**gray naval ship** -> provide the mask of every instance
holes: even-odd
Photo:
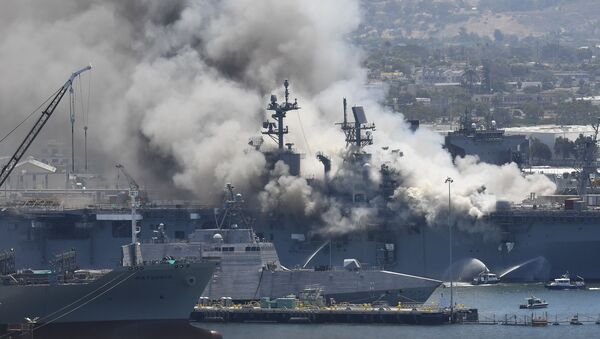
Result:
[[[463,157],[467,155],[477,155],[481,161],[492,164],[499,165],[514,162],[520,167],[524,164],[530,143],[524,135],[506,135],[504,130],[497,128],[496,121],[489,117],[484,125],[478,125],[472,118],[469,112],[466,112],[460,119],[459,129],[448,133],[445,137],[445,142],[444,146],[453,157]]]
[[[188,235],[198,230],[215,228],[215,206],[206,206],[188,201],[166,201],[149,194],[132,215],[127,190],[114,187],[94,188],[89,182],[91,178],[81,175],[76,178],[89,181],[61,189],[27,186],[33,175],[40,177],[53,174],[36,169],[33,162],[23,161],[7,183],[0,192],[2,203],[0,210],[0,248],[16,250],[18,267],[38,267],[47,263],[54,254],[72,248],[78,251],[78,265],[97,269],[122,265],[121,254],[109,250],[129,243],[132,219],[141,227],[139,238],[142,243],[152,241],[153,231],[163,222],[165,234],[172,240],[186,241]],[[600,255],[600,210],[590,177],[597,172],[595,159],[596,137],[591,135],[588,142],[589,150],[587,160],[579,166],[582,173],[577,195],[531,196],[518,205],[499,201],[496,211],[482,218],[486,225],[485,232],[474,231],[479,226],[454,228],[454,265],[455,279],[462,278],[468,282],[485,267],[501,276],[503,280],[546,280],[569,271],[591,280],[600,280],[600,266],[593,264],[590,259]],[[328,266],[330,262],[342,263],[345,258],[354,258],[364,265],[378,266],[390,271],[448,280],[448,234],[446,225],[428,225],[424,219],[400,221],[382,212],[378,224],[367,231],[354,232],[326,239],[311,225],[283,215],[263,214],[257,209],[248,208],[245,212],[257,219],[252,228],[258,238],[267,240],[276,247],[280,265],[287,267],[302,267],[311,256],[310,267]],[[291,174],[300,175],[301,155],[283,141],[288,129],[284,122],[285,113],[299,108],[297,104],[288,101],[287,96],[285,102],[278,105],[275,96],[267,107],[273,110],[274,122],[264,123],[264,134],[277,140],[277,149],[264,151],[270,167],[279,159],[289,165]],[[371,126],[359,109],[354,109],[355,121],[349,121],[344,111],[344,120],[340,125],[346,136],[350,157],[368,163],[370,155],[361,148],[372,141]],[[378,196],[390,196],[398,184],[390,174],[392,169],[381,166],[382,182]],[[359,187],[345,194],[351,206],[358,206],[372,198]],[[330,159],[324,154],[317,154],[327,172],[331,169]],[[496,132],[494,143],[502,143],[506,136]],[[480,143],[472,152],[486,148]],[[471,274],[459,274],[471,267]],[[497,152],[508,154],[508,148]],[[333,191],[327,194],[342,194]]]
[[[35,323],[44,326],[50,324],[84,322],[102,322],[186,320],[193,309],[202,289],[207,285],[218,264],[218,261],[173,262],[139,265],[132,267],[121,267],[113,269],[91,270],[77,269],[75,263],[75,251],[69,251],[59,255],[51,270],[14,270],[14,252],[0,254],[0,265],[3,269],[0,275],[0,325],[21,324],[28,318],[35,319]]]
[[[170,259],[194,259],[203,258],[218,259],[221,264],[201,296],[213,300],[217,300],[222,297],[229,297],[238,302],[244,302],[268,297],[272,299],[289,295],[298,295],[308,286],[318,285],[322,289],[324,297],[329,301],[356,303],[385,302],[391,305],[402,303],[424,303],[442,282],[438,280],[382,270],[372,267],[363,267],[355,258],[344,259],[344,268],[334,268],[331,264],[313,269],[305,268],[310,261],[310,256],[302,268],[289,269],[281,265],[277,252],[273,243],[258,238],[251,228],[238,228],[238,223],[247,224],[247,218],[243,216],[243,200],[241,194],[234,194],[233,187],[228,184],[228,196],[225,202],[223,218],[218,224],[219,228],[207,229],[198,229],[189,235],[187,241],[170,241],[161,224],[151,242],[138,244],[137,260],[158,262]],[[135,256],[124,255],[125,265],[134,265]],[[126,253],[128,246],[123,246]]]

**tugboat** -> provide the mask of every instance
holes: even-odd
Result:
[[[570,323],[572,325],[583,325],[583,324],[578,318],[578,314],[575,315],[571,318]]]
[[[547,308],[549,304],[544,300],[542,300],[533,296],[529,297],[531,298],[526,298],[527,301],[526,304],[522,304],[518,307],[521,309],[532,309]]]
[[[577,279],[571,279],[568,272],[561,276],[561,278],[557,278],[553,281],[546,284],[545,287],[552,290],[560,290],[581,289],[585,289],[586,287],[583,277],[577,276]]]
[[[486,269],[473,278],[472,285],[483,285],[496,284],[500,282],[500,278],[495,274]]]

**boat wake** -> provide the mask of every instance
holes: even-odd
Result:
[[[473,285],[469,283],[463,282],[453,282],[453,286],[456,287],[472,287]],[[442,286],[446,288],[450,288],[450,282],[444,282],[443,281]]]

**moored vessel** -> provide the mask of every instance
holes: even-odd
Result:
[[[548,282],[545,287],[552,290],[561,290],[582,289],[586,289],[585,281],[582,277],[578,276],[574,279],[571,278],[568,272],[559,277],[553,280],[555,281]]]
[[[536,297],[532,296],[526,299],[526,303],[524,304],[519,305],[520,310],[521,309],[532,309],[547,308],[549,304],[546,301]]]
[[[41,324],[73,322],[156,320],[170,320],[187,319],[196,301],[200,295],[199,291],[205,287],[217,266],[217,262],[177,262],[172,264],[160,264],[131,267],[123,267],[111,270],[79,270],[67,275],[49,271],[41,272],[27,270],[3,276],[0,288],[0,319],[3,324],[21,323],[27,318],[37,318],[36,322]]]

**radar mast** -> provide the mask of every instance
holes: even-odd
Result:
[[[373,140],[372,133],[375,129],[375,123],[368,123],[364,110],[362,106],[356,106],[352,107],[352,111],[354,118],[354,122],[348,122],[347,115],[347,102],[346,98],[343,98],[343,122],[337,123],[345,134],[346,146],[355,145],[359,150],[366,146],[373,144]]]
[[[261,133],[269,136],[278,144],[278,149],[283,152],[284,148],[284,138],[285,134],[288,134],[288,126],[284,126],[284,120],[288,111],[297,110],[300,108],[297,103],[297,99],[294,99],[294,103],[289,102],[289,84],[288,80],[284,80],[285,96],[285,102],[281,104],[277,102],[277,96],[272,94],[270,103],[267,107],[267,110],[275,112],[270,116],[277,121],[275,122],[265,121],[263,124],[263,128],[267,130],[261,132]]]

